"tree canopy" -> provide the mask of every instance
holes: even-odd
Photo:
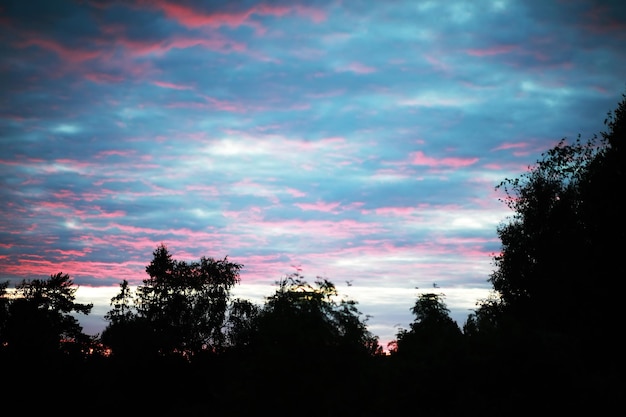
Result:
[[[94,304],[75,303],[75,295],[77,288],[69,275],[60,272],[44,279],[23,280],[15,286],[15,292],[7,292],[8,282],[2,286],[1,298],[2,318],[0,333],[0,343],[12,354],[31,356],[45,356],[55,354],[69,347],[70,343],[88,343],[90,339],[83,331],[82,326],[72,313],[89,314]]]
[[[358,309],[356,301],[339,297],[336,287],[330,280],[318,277],[312,286],[298,273],[294,273],[277,282],[276,292],[268,298],[256,318],[254,341],[260,349],[269,349],[273,351],[296,352],[300,355],[304,352],[315,355],[329,350],[349,352],[355,354],[375,354],[381,351],[376,338],[369,331],[366,324],[367,320]]]
[[[149,277],[143,280],[143,285],[138,286],[134,297],[126,281],[122,282],[119,294],[112,299],[111,304],[113,308],[105,317],[110,321],[103,334],[103,339],[114,348],[125,351],[133,345],[140,345],[142,351],[164,354],[175,352],[197,353],[203,350],[221,349],[225,341],[223,330],[231,289],[240,279],[239,274],[243,265],[229,261],[227,257],[220,260],[204,257],[200,261],[188,262],[175,260],[164,245],[159,245],[153,253],[153,259],[145,269]]]
[[[623,168],[623,147],[626,118],[624,99],[614,113],[609,113],[605,123],[609,130],[584,142],[580,137],[570,145],[564,139],[555,147],[543,154],[543,158],[528,172],[515,179],[507,179],[497,186],[506,192],[505,202],[515,213],[497,229],[503,248],[494,260],[495,269],[489,279],[502,305],[502,312],[533,327],[539,327],[554,331],[571,333],[584,328],[590,331],[606,318],[607,307],[614,308],[614,302],[607,303],[606,285],[615,284],[624,273],[624,266],[619,257],[625,232],[624,217],[620,210],[620,198],[625,187]]]

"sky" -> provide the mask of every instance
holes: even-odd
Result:
[[[88,334],[99,334],[107,324],[103,318],[123,279],[140,286],[157,245],[164,244],[176,260],[195,261],[204,256],[244,264],[234,295],[260,304],[276,290],[275,281],[297,271],[311,284],[318,277],[326,278],[368,318],[368,327],[384,346],[414,320],[410,310],[421,292],[439,292],[460,327],[479,301],[489,295],[493,256],[501,250],[496,228],[511,215],[496,187],[503,180],[520,176],[561,139],[589,138],[605,130],[604,119],[616,107],[626,89],[626,3],[619,1],[416,1],[247,1],[227,2],[155,0],[93,1],[1,1],[0,15],[0,280],[45,279],[58,272],[68,273],[78,287],[77,301],[94,303],[90,316],[77,316]]]

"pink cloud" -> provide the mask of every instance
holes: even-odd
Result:
[[[292,12],[310,19],[314,22],[318,23],[325,19],[325,13],[320,10],[308,7],[296,5],[294,6],[285,6],[262,4],[255,5],[246,10],[227,12],[217,12],[209,13],[187,6],[167,1],[156,1],[145,3],[163,11],[167,17],[176,21],[182,25],[191,28],[195,28],[203,26],[218,27],[223,26],[238,27],[244,25],[249,25],[258,26],[250,21],[250,17],[254,14],[278,17],[282,17]]]
[[[341,204],[338,202],[332,202],[328,203],[319,201],[315,203],[295,203],[294,205],[300,208],[305,211],[310,211],[308,210],[334,213],[338,212],[335,209]]]
[[[222,212],[222,215],[227,218],[231,218],[241,220],[246,219],[244,220],[256,222],[261,221],[262,217],[262,208],[255,206],[250,207],[243,211],[231,211],[227,210]]]
[[[55,53],[60,56],[63,60],[75,63],[95,59],[101,55],[101,51],[85,50],[67,47],[51,39],[32,38],[17,44],[17,46],[22,47],[36,46]]]
[[[446,74],[448,74],[452,72],[452,68],[446,63],[440,59],[434,56],[428,55],[424,55],[424,59],[429,63],[436,69]]]
[[[167,45],[167,49],[176,48],[184,49],[196,46],[202,46],[215,51],[236,51],[241,52],[247,49],[246,48],[245,44],[226,39],[222,39],[213,37],[209,39],[201,38],[200,39],[194,38],[179,38],[169,42]]]
[[[78,196],[73,192],[69,190],[65,189],[63,189],[53,193],[54,198],[61,200],[74,200],[74,201],[78,200]]]
[[[181,37],[172,39],[162,40],[139,41],[121,37],[116,40],[116,43],[129,51],[134,56],[143,56],[152,54],[157,55],[163,55],[173,49],[185,49],[198,46],[215,51],[224,53],[233,52],[241,52],[246,50],[246,45],[242,43],[234,41],[215,35],[210,38],[187,38]]]
[[[70,192],[62,192],[52,194],[60,201],[44,201],[36,203],[33,208],[37,211],[45,210],[48,215],[57,217],[63,219],[79,219],[84,222],[91,220],[118,218],[125,217],[126,213],[122,210],[108,211],[99,206],[93,206],[83,209],[78,210],[69,205],[67,201],[77,201],[82,198]]]
[[[417,178],[414,171],[401,163],[398,163],[396,167],[390,168],[384,168],[376,170],[372,176],[372,179],[379,181],[390,181],[406,179],[406,178],[413,177],[420,179],[418,176]]]
[[[4,165],[15,166],[34,165],[38,165],[44,163],[45,161],[44,159],[36,158],[25,158],[23,159],[0,159],[0,164]]]
[[[56,249],[52,250],[52,252],[56,252],[65,257],[83,257],[87,255],[91,252],[91,248],[85,248],[85,249],[81,251],[77,250],[66,250]]]
[[[290,145],[299,148],[303,152],[308,152],[320,150],[325,150],[329,149],[332,150],[336,150],[345,149],[346,145],[346,140],[342,137],[336,136],[334,137],[328,137],[313,141],[304,140],[294,141],[290,141]]]
[[[376,68],[369,66],[363,64],[358,62],[353,62],[344,67],[340,68],[340,71],[346,71],[353,72],[359,74],[367,74],[372,73],[377,71]]]
[[[168,18],[175,20],[184,26],[193,28],[203,26],[213,26],[215,27],[224,26],[238,27],[245,23],[249,16],[253,13],[254,9],[241,12],[227,13],[214,13],[208,14],[184,5],[176,4],[165,1],[150,3],[154,6],[162,10]]]
[[[127,183],[134,182],[134,180],[127,178],[115,178],[113,179],[101,179],[93,182],[94,185],[100,187],[105,184],[110,183]],[[84,193],[83,196],[88,195],[95,195],[92,193]]]
[[[63,159],[56,159],[55,161],[56,163],[77,171],[83,170],[92,167],[93,165],[92,163],[84,161],[72,160],[74,159],[61,158]]]
[[[458,258],[464,259],[469,258],[489,259],[492,253],[484,249],[485,245],[497,239],[451,237],[434,237],[432,241],[403,246],[399,246],[388,240],[363,240],[361,245],[357,245],[349,248],[344,248],[334,253],[337,258],[343,258],[353,256],[364,256],[383,259],[394,256],[406,259],[411,268],[430,269],[438,265],[442,269],[456,268],[456,266],[441,261],[436,258],[453,254]]]
[[[171,102],[166,106],[170,108],[186,108],[200,110],[217,110],[236,113],[245,113],[248,109],[248,108],[239,103],[223,100],[222,100],[207,96],[203,96],[205,103],[192,101],[183,101]]]
[[[406,269],[405,276],[413,276],[415,269],[431,270],[435,268],[440,273],[449,267],[444,263],[438,262],[435,257],[453,255],[459,248],[437,244],[433,242],[399,246],[386,239],[365,239],[354,245],[335,248],[330,252],[309,253],[303,256],[302,261],[316,266],[333,265],[334,274],[338,276],[349,276],[355,272],[351,267],[344,269],[345,261],[349,260],[348,265],[361,265],[366,274],[359,274],[359,278],[366,278],[367,274],[376,273],[376,268],[388,269],[390,264],[395,264],[394,269],[402,275],[401,270]]]
[[[111,211],[107,211],[100,207],[96,206],[91,209],[96,212],[91,213],[83,210],[75,212],[78,217],[82,220],[93,219],[93,218],[100,219],[107,219],[125,217],[127,213],[121,210]]]
[[[226,256],[234,248],[258,247],[268,243],[256,236],[227,236],[218,232],[206,231],[194,231],[185,228],[177,229],[158,230],[138,227],[125,227],[118,225],[107,227],[109,235],[95,234],[85,234],[77,238],[84,246],[104,246],[120,253],[126,253],[128,258],[134,254],[141,257],[145,262],[149,262],[150,254],[158,244],[163,243],[172,248],[185,248],[186,256],[196,259],[203,255],[216,256]]]
[[[491,164],[486,164],[482,166],[486,169],[498,171],[503,169],[504,167],[504,165],[502,164],[490,163]]]
[[[275,280],[284,275],[286,265],[285,256],[289,257],[290,256],[280,253],[271,253],[273,254],[259,255],[246,255],[244,267],[242,273],[242,280],[249,281],[260,281]]]
[[[173,236],[183,236],[191,240],[199,239],[200,240],[212,239],[216,237],[214,233],[203,231],[195,231],[187,228],[171,229],[159,229],[133,226],[116,223],[109,224],[109,228],[115,228],[122,232],[126,233],[132,236],[136,236],[141,234],[145,234],[155,236],[164,236],[168,235]]]
[[[426,156],[421,150],[417,152],[411,153],[411,163],[415,165],[423,165],[433,167],[438,167],[445,166],[449,167],[458,168],[473,165],[480,159],[476,158],[455,158],[449,157],[438,159]]]
[[[415,211],[415,207],[382,207],[374,210],[377,215],[390,216],[399,217],[411,215]]]
[[[102,151],[98,152],[95,156],[96,159],[104,158],[112,156],[116,156],[127,157],[134,156],[137,152],[133,150],[105,150],[107,151]]]
[[[185,85],[159,81],[154,81],[153,84],[162,88],[172,89],[179,90],[188,90],[192,89],[192,87]]]
[[[109,74],[101,72],[90,72],[82,75],[88,80],[99,84],[108,83],[117,83],[123,81],[124,79],[122,76]]]
[[[297,15],[307,18],[315,23],[320,23],[326,20],[326,15],[325,11],[317,8],[309,7],[301,5],[294,5],[290,8],[294,10]]]
[[[526,142],[508,143],[506,142],[491,150],[497,151],[508,150],[513,150],[512,154],[517,157],[525,157],[529,155],[534,152],[541,152],[545,150],[545,144],[548,143],[548,144],[552,143],[551,147],[552,146],[556,146],[557,142],[553,140],[549,139],[541,138],[529,138]]]
[[[373,222],[361,222],[354,220],[346,219],[337,221],[323,220],[306,220],[288,219],[290,220],[261,221],[251,226],[255,229],[259,229],[261,235],[293,235],[322,236],[326,238],[337,239],[342,239],[367,235],[381,231],[380,224]]]
[[[28,279],[46,277],[57,272],[61,272],[69,274],[73,279],[80,278],[97,279],[109,279],[114,278],[134,280],[139,281],[145,278],[145,262],[110,262],[77,261],[75,260],[65,261],[61,259],[44,259],[40,257],[33,259],[19,259],[17,263],[5,265],[1,268],[1,272],[6,275],[12,275]]]
[[[515,143],[506,143],[506,142],[495,148],[492,149],[495,151],[501,150],[516,149],[522,149],[530,147],[528,143],[521,142]]]
[[[245,108],[241,104],[218,99],[208,96],[204,96],[205,100],[209,102],[212,108],[214,108],[225,111],[234,112],[245,112]]]
[[[289,194],[293,197],[297,198],[301,197],[305,197],[307,194],[297,189],[291,188],[287,188],[286,191]]]
[[[37,204],[38,209],[39,208],[46,209],[49,213],[50,214],[54,214],[55,210],[64,209],[70,209],[70,207],[67,203],[59,202],[44,201]]]
[[[185,186],[185,190],[191,192],[195,193],[199,193],[203,195],[210,195],[215,196],[219,195],[219,192],[217,187],[216,186],[200,184],[193,184]]]
[[[499,46],[494,46],[486,48],[475,48],[467,49],[466,52],[468,55],[480,57],[497,55],[509,53],[518,48],[516,45],[497,45]]]

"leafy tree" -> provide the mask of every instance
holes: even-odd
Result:
[[[586,141],[579,138],[570,144],[564,139],[545,153],[535,166],[518,178],[505,180],[497,187],[505,192],[504,201],[514,214],[498,227],[498,235],[502,243],[502,250],[494,259],[495,270],[489,278],[496,296],[482,302],[476,312],[469,317],[465,327],[474,348],[481,346],[494,363],[481,382],[495,393],[505,390],[537,401],[527,403],[530,408],[544,400],[561,407],[566,402],[575,409],[583,404],[608,404],[617,393],[610,381],[618,377],[612,364],[622,353],[618,351],[620,322],[619,293],[614,290],[626,272],[621,258],[626,230],[621,201],[626,185],[624,178],[624,135],[626,131],[626,95],[615,110],[609,113],[605,123],[607,131]],[[505,397],[504,403],[517,402],[515,398]]]
[[[487,298],[478,302],[479,308],[470,314],[463,326],[463,333],[467,336],[473,336],[483,332],[483,333],[494,332],[497,328],[501,314],[501,304],[499,298],[493,294]]]
[[[327,279],[317,278],[313,287],[298,273],[294,273],[277,282],[278,287],[275,293],[268,298],[258,317],[256,324],[256,333],[254,341],[257,347],[271,352],[295,353],[300,356],[325,354],[329,352],[349,352],[357,354],[375,354],[381,351],[376,339],[367,329],[366,322],[368,318],[363,318],[354,301],[345,299],[337,300],[338,292],[334,284]]]
[[[227,346],[239,350],[246,350],[250,347],[255,329],[255,323],[259,316],[261,308],[248,300],[242,299],[234,299],[230,305],[228,317],[225,328],[226,342]]]
[[[147,320],[137,314],[134,295],[127,280],[123,280],[120,284],[120,292],[112,298],[110,304],[113,308],[105,314],[104,319],[109,323],[102,333],[101,342],[111,349],[116,357],[120,357],[130,359],[144,358],[149,356],[156,349],[157,343],[153,330],[151,329]]]
[[[496,268],[489,279],[501,300],[503,313],[532,328],[542,328],[549,332],[570,334],[592,332],[607,318],[607,310],[616,307],[617,298],[607,303],[606,286],[614,283],[626,272],[620,259],[621,243],[625,237],[625,221],[621,209],[621,196],[625,187],[623,167],[624,157],[623,146],[626,121],[626,100],[622,100],[614,114],[610,113],[605,122],[609,129],[601,138],[594,137],[585,143],[579,138],[572,144],[567,145],[564,138],[556,147],[546,152],[534,168],[516,179],[503,181],[497,188],[503,188],[506,194],[505,202],[515,212],[508,222],[497,228],[503,251],[493,259]]]
[[[392,353],[398,355],[407,355],[430,361],[439,356],[444,355],[457,348],[461,341],[462,334],[458,325],[450,316],[450,312],[444,301],[443,294],[427,293],[422,293],[418,297],[411,311],[415,318],[411,324],[409,330],[402,329],[397,334],[397,339],[395,343],[395,348]]]
[[[7,289],[9,285],[9,280],[4,282],[0,283],[0,346],[4,345],[4,337],[3,337],[9,316],[9,296],[7,292]]]
[[[309,415],[325,415],[331,410],[334,415],[364,415],[357,411],[372,398],[362,396],[379,384],[367,366],[372,354],[381,353],[376,337],[372,336],[366,326],[367,317],[363,318],[354,302],[340,296],[334,284],[328,280],[319,277],[310,285],[299,272],[287,276],[278,281],[275,293],[266,298],[264,305],[258,310],[247,303],[239,304],[244,314],[235,314],[230,317],[246,317],[234,327],[244,330],[236,333],[239,345],[225,353],[237,353],[230,369],[231,385],[226,392],[240,392],[248,387],[255,387],[249,391],[247,402],[235,401],[229,403],[228,412],[240,415],[248,415],[254,413],[258,403],[274,397],[278,399],[274,411],[280,414]],[[315,395],[315,401],[302,401],[303,396]]]
[[[9,280],[4,282],[0,283],[0,354],[4,354],[8,347],[8,343],[6,333],[8,329],[10,314],[9,307],[10,309],[10,295],[7,290],[9,284]]]
[[[621,300],[619,292],[609,290],[621,283],[621,278],[626,276],[626,267],[621,258],[623,254],[623,243],[626,239],[626,217],[624,216],[622,196],[626,190],[626,179],[624,173],[626,165],[626,153],[624,149],[626,142],[626,95],[622,95],[622,100],[613,112],[609,112],[605,121],[608,130],[601,133],[602,145],[596,158],[588,166],[580,184],[581,202],[581,216],[585,229],[584,242],[588,261],[584,271],[591,280],[585,280],[585,287],[590,290],[584,300],[586,305],[592,299],[596,308],[588,309],[586,317],[586,330],[593,334],[594,339],[614,334],[613,329],[621,313],[619,309]],[[613,345],[614,340],[606,344]]]
[[[223,331],[231,288],[239,281],[240,264],[231,262],[226,258],[219,260],[203,257],[197,262],[187,262],[174,260],[165,245],[160,245],[153,253],[153,260],[146,268],[149,278],[142,281],[144,285],[138,286],[133,299],[126,283],[122,282],[120,294],[112,299],[113,309],[105,316],[110,323],[105,331],[107,341],[113,345],[130,347],[122,336],[133,332],[142,337],[132,338],[132,343],[149,353],[196,352],[206,349],[214,350],[223,348],[225,340]]]
[[[105,314],[104,318],[112,324],[126,323],[132,321],[136,316],[133,296],[127,280],[123,280],[120,284],[120,293],[113,297],[111,301],[112,310]]]
[[[499,187],[504,187],[508,197],[506,202],[515,213],[510,222],[499,227],[498,234],[502,244],[502,251],[495,259],[496,269],[489,278],[510,313],[529,322],[533,326],[549,321],[556,325],[563,319],[563,303],[569,303],[569,309],[579,305],[582,300],[578,298],[582,276],[579,271],[586,257],[585,245],[579,245],[584,241],[585,225],[581,222],[579,185],[583,169],[598,153],[592,142],[584,144],[579,141],[572,145],[567,145],[562,140],[558,146],[548,151],[535,169],[519,178],[501,183]]]
[[[45,280],[24,280],[16,286],[7,303],[7,294],[5,286],[2,294],[4,309],[6,314],[2,337],[4,343],[12,353],[23,355],[45,355],[58,353],[73,348],[72,344],[89,344],[91,339],[83,333],[82,328],[78,321],[71,313],[90,314],[93,304],[75,303],[75,294],[78,288],[68,274],[58,273]]]
[[[444,294],[430,293],[418,294],[414,306],[410,309],[415,318],[408,329],[400,329],[396,336],[396,340],[389,345],[390,356],[388,366],[392,372],[390,380],[390,387],[386,395],[398,412],[416,403],[420,411],[426,415],[452,415],[457,413],[453,406],[457,403],[455,396],[459,386],[463,386],[463,336],[459,327],[450,316],[450,312],[444,301]]]

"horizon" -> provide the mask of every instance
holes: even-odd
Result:
[[[357,302],[356,306],[365,318],[368,329],[373,335],[378,337],[381,348],[387,353],[389,343],[395,340],[398,332],[402,329],[408,329],[413,317],[410,310],[418,299],[419,294],[428,293],[435,293],[443,295],[443,300],[450,311],[450,316],[457,324],[461,330],[467,318],[479,300],[486,298],[492,293],[490,289],[451,289],[447,291],[436,284],[430,288],[415,288],[411,290],[394,288],[390,290],[386,290],[384,299],[380,301],[380,289],[375,287],[365,288],[354,288],[353,284],[336,282],[328,278],[335,285],[338,292],[336,299],[347,299]],[[73,313],[83,327],[85,333],[92,336],[100,335],[108,323],[103,316],[112,308],[109,304],[111,298],[119,293],[119,286],[96,287],[77,286],[75,302],[83,304],[93,303],[92,312],[88,315]],[[231,289],[231,299],[241,298],[246,299],[261,307],[265,304],[266,297],[273,295],[277,288],[275,284],[254,284],[246,287],[241,281]],[[303,275],[306,282],[313,284],[315,280],[309,279]],[[137,285],[129,286],[134,294]],[[363,311],[363,303],[367,306],[368,312]],[[394,305],[395,309],[390,310],[388,305]],[[386,314],[377,316],[377,312]]]

